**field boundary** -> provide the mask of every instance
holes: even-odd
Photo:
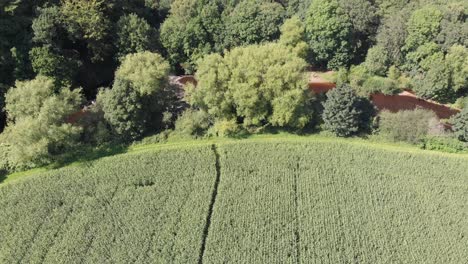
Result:
[[[220,156],[218,152],[216,144],[211,144],[211,148],[215,157],[215,161],[216,177],[214,185],[211,199],[205,225],[202,236],[202,240],[199,257],[198,262],[199,264],[203,264],[203,259],[206,248],[206,242],[209,234],[209,230],[211,225],[211,219],[213,214],[214,206],[217,197],[221,174],[220,160]]]
[[[376,149],[380,149],[392,152],[402,152],[414,154],[419,154],[450,157],[468,159],[468,154],[462,153],[450,153],[433,150],[424,150],[414,146],[400,143],[384,142],[379,142],[356,138],[346,138],[346,139],[320,135],[302,136],[287,134],[265,134],[252,136],[246,139],[233,139],[227,138],[196,140],[186,140],[175,142],[136,145],[130,146],[126,152],[110,156],[106,156],[87,162],[77,162],[71,163],[65,167],[76,166],[83,166],[85,163],[90,164],[97,160],[109,158],[121,155],[129,155],[147,152],[156,152],[166,150],[171,150],[185,148],[193,148],[215,144],[218,145],[225,145],[241,143],[246,144],[257,142],[266,142],[287,143],[336,142],[357,146]],[[32,176],[54,170],[63,168],[63,167],[55,168],[46,167],[37,168],[25,171],[18,172],[7,175],[3,181],[0,181],[0,187],[7,184]]]

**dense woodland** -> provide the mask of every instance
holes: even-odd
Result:
[[[328,130],[339,136],[350,136],[388,131],[391,139],[420,143],[427,135],[434,116],[424,111],[410,111],[396,114],[384,113],[377,116],[367,97],[373,93],[395,94],[404,89],[412,89],[419,97],[453,105],[461,109],[461,113],[448,122],[453,125],[453,133],[433,138],[425,143],[442,148],[460,149],[468,139],[468,65],[468,2],[460,0],[202,0],[37,0],[0,0],[0,110],[0,132],[0,170],[12,171],[44,165],[85,146],[101,146],[111,142],[128,143],[152,135],[155,142],[171,135],[208,136],[235,136],[241,134],[259,133],[268,129],[283,129],[296,132]],[[338,87],[323,98],[309,92],[303,72],[309,68],[336,70]],[[179,91],[169,81],[168,75],[195,74],[199,85],[187,87],[184,100],[178,98]],[[404,134],[415,127],[422,127],[414,133]],[[71,118],[82,110],[84,114]]]

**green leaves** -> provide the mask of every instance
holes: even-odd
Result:
[[[45,77],[39,77],[31,81],[17,82],[16,87],[10,89],[6,95],[6,108],[9,117],[9,121],[0,141],[10,146],[8,153],[8,166],[12,169],[21,169],[30,168],[50,163],[55,156],[71,150],[78,142],[81,131],[81,127],[69,124],[67,119],[70,115],[79,111],[83,100],[81,89],[77,89],[70,91],[67,87],[56,92],[56,88],[52,80]]]
[[[347,66],[350,62],[352,58],[353,49],[351,41],[351,23],[348,16],[338,4],[337,0],[317,0],[312,2],[307,16],[306,25],[306,32],[309,45],[312,52],[312,62],[321,66],[325,66],[331,69],[336,69],[343,66]]]
[[[115,80],[111,90],[105,90],[100,93],[97,98],[97,104],[102,106],[104,113],[104,117],[110,125],[119,139],[125,141],[131,141],[141,137],[145,132],[154,131],[160,128],[163,113],[165,109],[170,107],[173,102],[172,94],[176,91],[170,87],[168,82],[169,64],[160,54],[145,51],[145,52],[130,54],[124,57],[121,65],[115,74]]]
[[[366,127],[366,122],[371,121],[363,117],[363,115],[371,115],[372,111],[368,112],[363,110],[371,110],[369,109],[363,109],[362,101],[363,99],[359,98],[349,86],[345,85],[341,85],[327,93],[327,99],[323,105],[324,108],[323,113],[323,120],[326,129],[334,133],[338,136],[347,137],[356,134],[361,131],[363,127]]]
[[[139,17],[135,14],[128,14],[130,15],[125,15],[120,18],[117,24],[118,31],[117,34],[118,39],[116,44],[118,51],[117,56],[120,60],[126,55],[131,53],[135,53],[147,51],[154,51],[155,47],[156,40],[156,33],[155,29],[148,24],[145,19]]]
[[[460,140],[466,142],[468,142],[468,108],[466,105],[463,110],[457,115],[453,118],[453,129],[456,136]]]
[[[223,57],[215,54],[205,57],[199,64],[199,70],[196,75],[198,82],[197,88],[189,89],[187,94],[188,102],[204,110],[219,119],[237,119],[242,120],[242,124],[245,128],[269,125],[302,129],[311,119],[311,108],[306,107],[311,97],[307,89],[307,81],[303,72],[306,65],[305,61],[292,52],[289,48],[279,44],[268,44],[264,45],[254,45],[241,48],[236,48],[229,52]]]
[[[146,51],[141,53],[129,54],[123,59],[122,63],[115,73],[117,79],[121,79],[128,80],[138,92],[141,95],[151,95],[159,93],[168,85],[168,76],[170,67],[167,61],[159,54]]]

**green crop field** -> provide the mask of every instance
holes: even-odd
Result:
[[[250,140],[202,143],[164,149],[143,149],[135,153],[123,154],[73,166],[41,173],[0,186],[0,263],[467,263],[468,256],[468,156],[453,155],[383,147],[328,140],[279,140]]]

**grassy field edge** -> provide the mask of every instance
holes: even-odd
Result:
[[[84,162],[80,161],[71,163],[65,166],[78,166],[99,160],[120,155],[126,155],[147,152],[160,151],[174,149],[181,149],[208,145],[212,144],[221,145],[225,145],[241,143],[247,144],[253,142],[301,143],[322,142],[331,142],[347,144],[371,148],[382,149],[387,151],[413,153],[414,154],[430,155],[465,158],[468,160],[468,154],[447,153],[445,152],[424,150],[410,144],[376,141],[357,138],[342,138],[320,135],[313,135],[303,136],[284,133],[278,134],[270,134],[254,135],[247,138],[240,139],[226,138],[196,139],[180,139],[163,143],[143,144],[138,144],[132,145],[124,152],[108,156],[104,156],[92,161],[88,161]],[[12,183],[44,172],[62,168],[61,167],[55,168],[48,166],[25,171],[17,172],[8,175],[0,182],[0,186]]]

